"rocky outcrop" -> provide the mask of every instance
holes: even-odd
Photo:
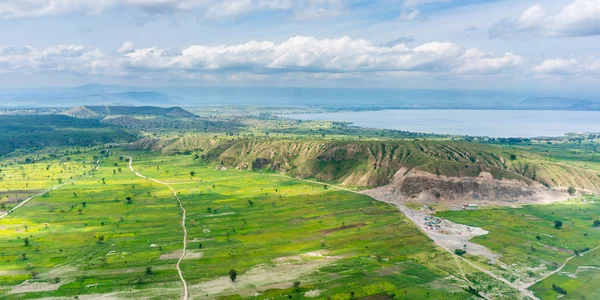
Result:
[[[451,177],[415,170],[409,170],[402,168],[395,175],[391,183],[385,186],[374,189],[367,192],[373,196],[382,197],[396,201],[406,201],[426,203],[459,204],[474,203],[489,204],[524,203],[537,203],[559,201],[571,196],[566,192],[549,188],[535,181],[526,182],[521,180],[511,179],[495,179],[490,173],[482,172],[476,177]]]

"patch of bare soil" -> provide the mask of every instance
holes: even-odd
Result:
[[[551,189],[533,181],[523,181],[511,179],[495,179],[490,173],[482,172],[476,177],[455,177],[439,176],[427,172],[402,168],[394,176],[390,184],[374,189],[370,193],[389,194],[397,200],[404,202],[410,201],[426,204],[440,203],[453,207],[458,207],[467,204],[511,206],[525,204],[539,204],[563,201],[571,197],[567,192]]]
[[[202,257],[204,253],[200,251],[190,250],[188,249],[185,254],[184,259],[198,259]]]
[[[61,283],[54,283],[32,282],[26,281],[21,284],[12,288],[13,289],[7,293],[12,294],[21,293],[38,292],[51,291],[56,290],[60,287]]]
[[[170,253],[161,254],[159,258],[162,260],[175,259],[179,259],[181,256],[183,252],[182,250],[176,250]]]
[[[232,282],[229,277],[225,276],[191,286],[190,293],[194,299],[215,299],[217,295],[231,295],[238,294],[244,297],[257,295],[266,290],[275,288],[282,289],[292,287],[294,281],[299,278],[310,275],[320,268],[334,262],[341,258],[336,256],[326,256],[327,252],[318,251],[308,253],[295,256],[278,258],[273,260],[276,266],[266,265],[259,265],[239,276],[235,282]]]
[[[335,232],[343,230],[348,229],[365,226],[367,225],[364,223],[359,223],[357,224],[353,224],[341,226],[339,227],[326,230],[322,230],[321,232],[326,234]]]
[[[441,246],[449,250],[458,249],[464,249],[470,254],[483,256],[490,260],[491,263],[495,263],[495,261],[500,255],[494,253],[484,246],[470,242],[469,240],[476,236],[484,235],[488,233],[487,231],[482,229],[452,222],[451,221],[437,218],[432,222],[433,217],[430,211],[425,209],[415,210],[406,207],[403,202],[396,194],[387,192],[387,190],[379,188],[363,192],[377,200],[395,205],[395,206],[433,240]]]

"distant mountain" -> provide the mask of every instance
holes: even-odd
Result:
[[[163,105],[167,104],[171,102],[170,98],[164,94],[155,92],[121,92],[123,93],[96,94],[83,96],[83,102],[90,104],[118,104],[141,105],[147,104],[158,105]]]
[[[558,97],[533,97],[525,100],[519,103],[516,107],[520,108],[535,109],[549,109],[572,110],[600,110],[600,102],[597,101],[574,99]]]
[[[83,95],[111,94],[118,93],[132,92],[136,92],[143,91],[141,88],[128,86],[118,85],[105,85],[93,83],[77,87],[71,89],[73,93]]]
[[[151,106],[81,106],[69,110],[63,113],[71,117],[82,118],[104,118],[110,116],[123,116],[127,115],[148,116],[175,117],[180,118],[196,118],[198,116],[180,107],[169,107],[167,108]]]

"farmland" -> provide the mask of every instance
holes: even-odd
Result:
[[[534,205],[517,208],[493,208],[474,211],[449,211],[438,213],[437,215],[459,223],[475,226],[488,230],[488,234],[473,238],[471,241],[485,246],[501,256],[496,265],[488,266],[491,270],[509,280],[526,287],[540,280],[544,279],[530,288],[539,298],[546,299],[554,299],[559,294],[550,287],[555,283],[573,295],[592,295],[598,291],[592,280],[597,274],[597,259],[600,233],[595,222],[600,214],[600,205],[597,198],[585,197],[584,199],[574,200],[564,203],[545,205]],[[560,272],[545,279],[546,274],[559,269],[569,257],[573,257]],[[556,221],[560,221],[562,226],[556,226]],[[475,259],[483,263],[479,258],[471,257]]]
[[[135,170],[146,176],[165,180],[176,190],[187,212],[188,252],[181,265],[192,298],[212,298],[231,295],[266,297],[281,295],[317,295],[339,299],[377,294],[403,294],[418,298],[431,296],[462,299],[470,295],[464,289],[467,285],[462,279],[449,275],[456,273],[457,264],[446,253],[437,248],[394,208],[365,196],[317,184],[308,183],[276,175],[234,170],[216,170],[193,160],[190,155],[158,156],[143,152],[121,152],[118,148],[101,154],[101,167],[91,176],[83,177],[32,201],[1,220],[0,240],[1,292],[15,298],[66,297],[105,294],[121,297],[175,298],[183,292],[174,265],[181,254],[183,233],[180,224],[181,212],[172,194],[166,187],[135,175],[128,170],[125,155],[133,156]],[[227,275],[232,268],[238,272],[239,278],[234,284]],[[471,270],[468,275],[485,282],[487,276]]]

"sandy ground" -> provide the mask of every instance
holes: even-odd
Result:
[[[26,281],[21,284],[12,288],[13,289],[7,293],[11,294],[22,293],[35,292],[39,292],[56,290],[60,287],[62,283],[46,283],[32,282]]]
[[[232,282],[229,277],[225,276],[201,283],[190,286],[190,294],[201,299],[214,299],[216,295],[238,294],[244,297],[252,296],[258,294],[267,289],[276,288],[282,289],[292,287],[294,281],[300,278],[311,274],[320,268],[334,262],[341,258],[336,256],[326,256],[327,253],[322,251],[317,251],[294,256],[277,258],[273,260],[276,266],[264,265],[259,265],[245,273],[238,276],[236,282]]]
[[[448,249],[466,249],[468,254],[478,255],[486,257],[493,264],[500,255],[494,253],[484,246],[468,241],[474,237],[487,234],[488,231],[478,228],[455,223],[448,220],[443,220],[439,227],[433,229],[425,224],[425,217],[431,217],[430,212],[423,209],[419,210],[414,210],[407,207],[400,201],[391,194],[380,188],[363,192],[377,200],[395,205],[405,215],[433,240],[442,246]]]

